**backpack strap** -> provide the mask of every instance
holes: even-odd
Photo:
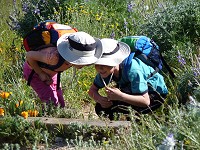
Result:
[[[147,78],[148,79],[154,75],[158,72],[160,71],[160,69],[156,67],[156,68],[153,69],[155,70],[151,73],[150,74]]]
[[[160,57],[163,64],[168,71],[170,75],[174,78],[175,78],[174,72],[173,72],[167,63],[164,59],[160,51]],[[158,47],[156,43],[152,40],[151,41],[151,42],[154,48],[157,48]]]
[[[28,85],[29,87],[33,76],[35,72],[33,69],[32,70],[28,78],[27,86]]]
[[[57,64],[55,65],[49,65],[45,63],[41,62],[38,62],[38,65],[42,68],[48,69],[52,71],[53,71],[61,66],[62,66],[65,61],[65,60],[59,53],[59,59]]]
[[[133,58],[135,54],[133,51],[132,53],[130,53],[128,57],[124,60],[124,70],[126,79],[128,79],[128,74],[127,73],[130,68],[130,65]]]
[[[58,72],[57,77],[57,85],[56,89],[59,90],[60,88],[60,80],[61,76],[61,72],[62,71]]]
[[[176,77],[174,73],[166,62],[161,54],[160,55],[161,59],[164,65],[172,77],[175,78]]]
[[[140,59],[140,60],[146,64],[146,65],[151,66],[155,69],[154,70],[147,78],[148,79],[154,75],[158,72],[159,72],[160,69],[158,67],[154,67],[152,66],[156,66],[151,63],[151,62],[146,59],[148,59],[146,55],[141,53],[139,55],[139,51],[137,54],[137,52],[135,53],[131,53],[124,61],[124,69],[126,78],[128,79],[128,75],[127,72],[130,68],[131,60],[132,62],[133,56],[134,58],[136,53],[136,58]]]
[[[138,58],[147,65],[153,67],[154,71],[152,73],[151,72],[147,78],[148,79],[154,75],[161,70],[153,64],[148,58],[145,54],[141,54],[136,56]]]

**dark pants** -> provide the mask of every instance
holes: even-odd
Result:
[[[161,95],[156,92],[154,92],[149,94],[150,100],[150,105],[147,107],[140,107],[132,105],[131,105],[127,103],[119,101],[113,101],[113,105],[111,107],[107,108],[102,108],[100,104],[98,102],[95,107],[95,111],[98,116],[102,116],[102,114],[105,118],[107,116],[110,120],[114,120],[116,116],[116,120],[119,116],[119,114],[130,114],[130,110],[133,109],[139,113],[144,114],[146,114],[155,110],[161,106],[164,102],[166,95]]]

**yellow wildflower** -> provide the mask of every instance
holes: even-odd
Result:
[[[55,15],[60,14],[56,11],[54,11],[54,13]]]
[[[105,145],[109,144],[109,141],[103,141],[104,146]]]
[[[74,13],[72,12],[76,11],[71,8],[67,8],[69,12]]]
[[[4,99],[6,99],[10,96],[11,92],[1,92],[0,94],[0,98],[1,97]]]
[[[110,28],[114,28],[114,25],[112,24],[108,26],[112,27]]]
[[[0,116],[4,116],[4,109],[2,108],[0,108]]]
[[[96,17],[96,20],[99,21],[100,21],[101,17]]]
[[[118,23],[114,23],[116,24],[116,28],[117,27],[120,25]]]
[[[87,84],[85,83],[83,83],[86,88],[87,86]]]
[[[26,119],[28,118],[28,112],[26,111],[24,111],[20,114]]]
[[[186,145],[190,145],[191,144],[190,140],[184,140],[184,144]]]
[[[84,10],[81,10],[82,14],[88,14],[88,12]]]
[[[22,100],[19,100],[19,104],[20,106],[24,103],[23,102]]]
[[[18,103],[15,104],[16,109],[17,108],[23,104],[23,101],[21,100],[19,100]]]

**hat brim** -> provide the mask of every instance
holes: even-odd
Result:
[[[73,51],[71,51],[70,47],[69,42],[66,37],[68,35],[64,35],[60,37],[57,42],[57,48],[60,55],[67,61],[72,64],[79,65],[87,65],[95,63],[102,55],[103,51],[102,49],[102,45],[100,39],[96,38],[94,38],[96,42],[97,45],[96,46],[95,52],[94,56],[86,57],[82,56],[78,56],[73,53]]]
[[[128,57],[130,53],[130,48],[127,44],[123,42],[119,42],[119,50],[115,53],[111,55],[104,55],[94,63],[100,65],[112,66],[116,66],[121,63],[124,59]]]

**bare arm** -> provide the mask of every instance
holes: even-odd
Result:
[[[97,103],[100,103],[103,108],[107,108],[111,106],[112,104],[112,102],[107,99],[109,98],[101,96],[98,91],[100,90],[93,84],[90,88],[88,93],[90,97],[94,99]]]
[[[43,56],[41,51],[30,51],[26,53],[26,57],[29,64],[35,71],[37,74],[41,74],[43,72],[41,68],[39,66],[37,62],[43,60]]]
[[[119,100],[130,104],[135,106],[144,107],[148,107],[146,106],[150,105],[150,99],[148,93],[144,93],[143,95],[132,95],[125,93],[121,92],[118,88],[112,88],[106,87],[106,92],[109,100]]]
[[[31,59],[36,61],[45,62],[46,57],[46,53],[48,52],[44,51],[29,51],[26,53],[26,57],[29,59],[30,57]]]
[[[27,59],[27,60],[29,64],[39,76],[41,80],[45,82],[45,83],[49,85],[53,82],[52,81],[51,77],[40,68],[37,62],[38,61],[44,62],[45,57],[43,56],[46,56],[42,54],[44,53],[40,51],[29,51],[29,53],[28,51],[26,55]]]

